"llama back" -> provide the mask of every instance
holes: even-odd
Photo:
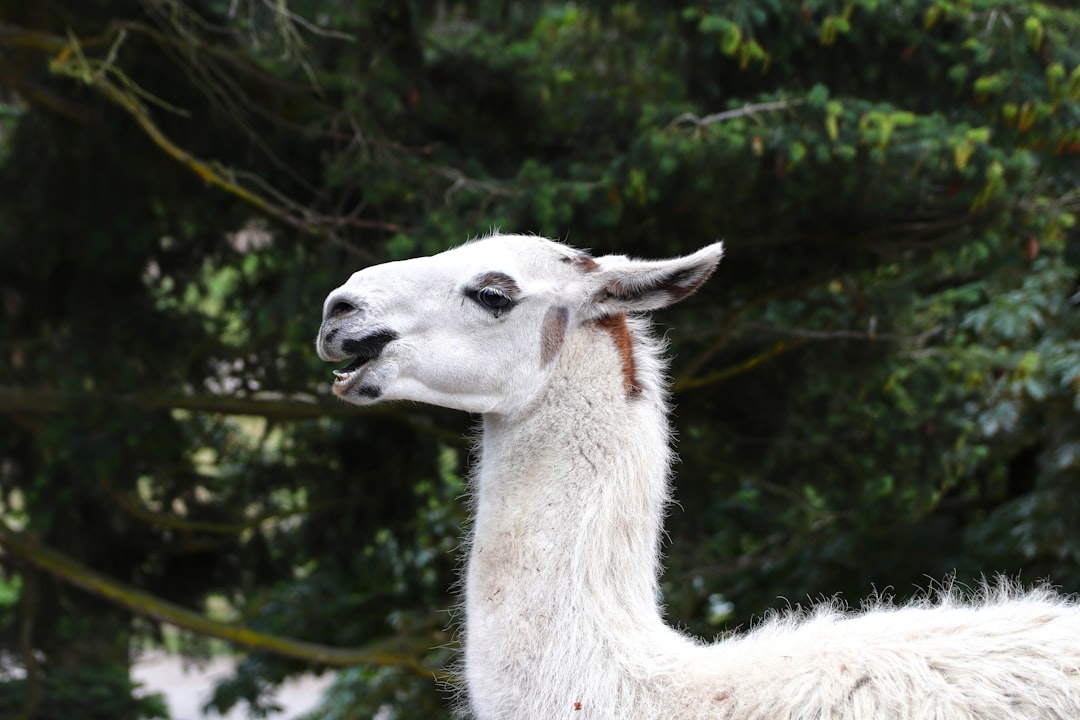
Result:
[[[1074,601],[1042,588],[1023,593],[1007,582],[981,588],[972,598],[952,588],[899,608],[879,601],[854,614],[835,603],[774,614],[748,634],[706,648],[712,679],[696,672],[697,682],[714,683],[715,693],[704,687],[696,694],[704,702],[687,716],[747,720],[866,720],[961,720],[1080,719],[1080,614]]]

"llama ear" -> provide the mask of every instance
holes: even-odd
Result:
[[[685,257],[656,261],[639,261],[620,256],[609,256],[597,258],[598,269],[590,274],[591,295],[585,313],[598,317],[620,313],[650,311],[669,306],[689,296],[710,277],[723,256],[723,243],[715,243]]]

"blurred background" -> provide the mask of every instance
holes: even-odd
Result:
[[[769,609],[837,595],[854,604],[874,591],[902,599],[949,576],[969,585],[997,573],[1080,591],[1080,12],[1067,3],[991,0],[708,0],[664,3],[346,0],[0,0],[0,718],[107,720],[168,717],[165,698],[139,686],[131,669],[149,655],[226,668],[199,709],[273,717],[281,684],[312,677],[327,693],[310,718],[448,718],[449,696],[438,684],[455,658],[454,586],[474,418],[413,404],[360,410],[329,397],[330,372],[312,349],[324,295],[363,265],[442,250],[493,229],[544,234],[597,252],[669,257],[723,238],[729,251],[715,279],[692,299],[656,317],[669,341],[679,457],[663,587],[669,621],[703,638],[746,627]]]

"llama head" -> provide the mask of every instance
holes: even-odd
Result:
[[[347,363],[335,373],[334,393],[344,400],[361,405],[390,400],[411,400],[478,413],[511,413],[526,405],[544,384],[554,365],[565,334],[582,324],[631,313],[657,310],[689,296],[711,275],[723,253],[719,242],[686,257],[657,261],[639,261],[620,256],[595,257],[557,242],[533,236],[493,235],[435,255],[368,267],[356,273],[326,298],[317,343],[318,355],[325,361]]]

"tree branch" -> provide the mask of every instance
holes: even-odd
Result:
[[[774,358],[792,351],[809,342],[809,338],[797,338],[791,341],[781,340],[775,343],[773,347],[736,365],[719,370],[699,378],[687,377],[680,378],[673,385],[671,391],[677,393],[722,382],[749,371]]]
[[[791,296],[827,281],[833,274],[820,273],[794,283],[774,289],[756,296],[744,302],[727,317],[723,325],[713,337],[709,345],[691,360],[682,371],[675,385],[688,381],[703,368],[710,359],[722,349],[740,326],[740,320],[752,310],[778,299]]]
[[[241,396],[206,394],[158,393],[119,395],[110,395],[92,392],[70,393],[6,386],[0,386],[0,415],[50,415],[65,412],[76,403],[97,402],[125,405],[151,411],[158,410],[180,410],[242,416],[246,415],[284,421],[301,421],[327,417],[340,418],[374,415],[392,418],[416,430],[453,445],[465,445],[469,441],[461,433],[445,429],[411,416],[394,406],[382,406],[363,408],[327,398],[298,394],[290,395],[264,394],[253,396]]]
[[[693,373],[697,371],[709,356],[719,350],[734,331],[734,318],[723,328],[717,338],[698,359],[693,360],[689,367],[673,384],[672,392],[679,392],[727,380],[737,375],[747,372],[768,361],[811,341],[856,340],[871,342],[898,342],[914,348],[921,348],[931,339],[945,330],[944,325],[938,324],[917,335],[911,336],[892,333],[880,333],[876,331],[876,318],[872,316],[866,330],[821,330],[756,323],[743,323],[739,328],[795,338],[790,341],[780,340],[772,348],[741,363],[709,374],[701,378],[694,378]]]
[[[262,178],[258,178],[258,190],[242,185],[240,172],[214,161],[197,157],[171,140],[153,120],[145,101],[174,112],[182,112],[150,94],[131,80],[115,62],[120,47],[129,31],[149,36],[169,51],[177,41],[134,22],[117,22],[111,24],[103,34],[84,39],[79,38],[69,31],[67,38],[0,23],[0,46],[36,50],[53,55],[47,67],[52,74],[73,79],[92,88],[130,115],[149,139],[170,157],[211,185],[230,193],[261,212],[309,235],[326,236],[351,250],[356,250],[335,237],[333,230],[340,225],[356,225],[395,232],[401,228],[376,221],[344,220],[322,216],[270,187]],[[86,47],[108,45],[104,59],[89,58],[83,53]],[[200,43],[200,51],[221,55],[223,51]],[[238,112],[237,123],[244,124]],[[232,98],[235,92],[225,96]]]
[[[441,681],[449,680],[449,673],[422,664],[417,658],[387,649],[355,648],[339,648],[288,638],[214,620],[103,575],[67,556],[41,545],[28,537],[27,533],[14,530],[0,520],[0,544],[9,552],[66,582],[119,605],[136,614],[174,625],[197,634],[217,638],[256,651],[272,653],[314,663],[340,667],[363,665],[402,668],[416,675]]]
[[[114,395],[97,392],[62,392],[0,385],[0,414],[28,413],[33,414],[53,414],[66,411],[72,403],[95,401],[135,406],[147,410],[171,409],[219,413],[231,415],[251,415],[283,420],[298,420],[359,415],[371,412],[367,409],[313,396],[297,395],[290,396],[276,395],[241,396],[206,394],[158,393]]]
[[[266,214],[308,234],[320,234],[319,230],[304,219],[296,216],[284,207],[275,204],[235,182],[234,173],[218,163],[200,159],[174,143],[155,124],[145,106],[140,101],[129,80],[125,83],[128,87],[122,88],[111,81],[109,72],[104,72],[104,68],[96,69],[82,57],[77,40],[74,36],[69,36],[70,52],[62,51],[50,64],[50,70],[55,74],[78,80],[98,91],[113,103],[128,113],[152,141],[168,155],[200,177],[207,184],[216,186],[248,203]]]
[[[668,124],[667,130],[685,124],[690,124],[697,128],[701,128],[713,123],[720,122],[738,117],[753,115],[757,113],[781,110],[800,105],[805,101],[800,98],[752,104],[747,104],[740,108],[711,114],[701,117],[689,112],[678,115]]]

